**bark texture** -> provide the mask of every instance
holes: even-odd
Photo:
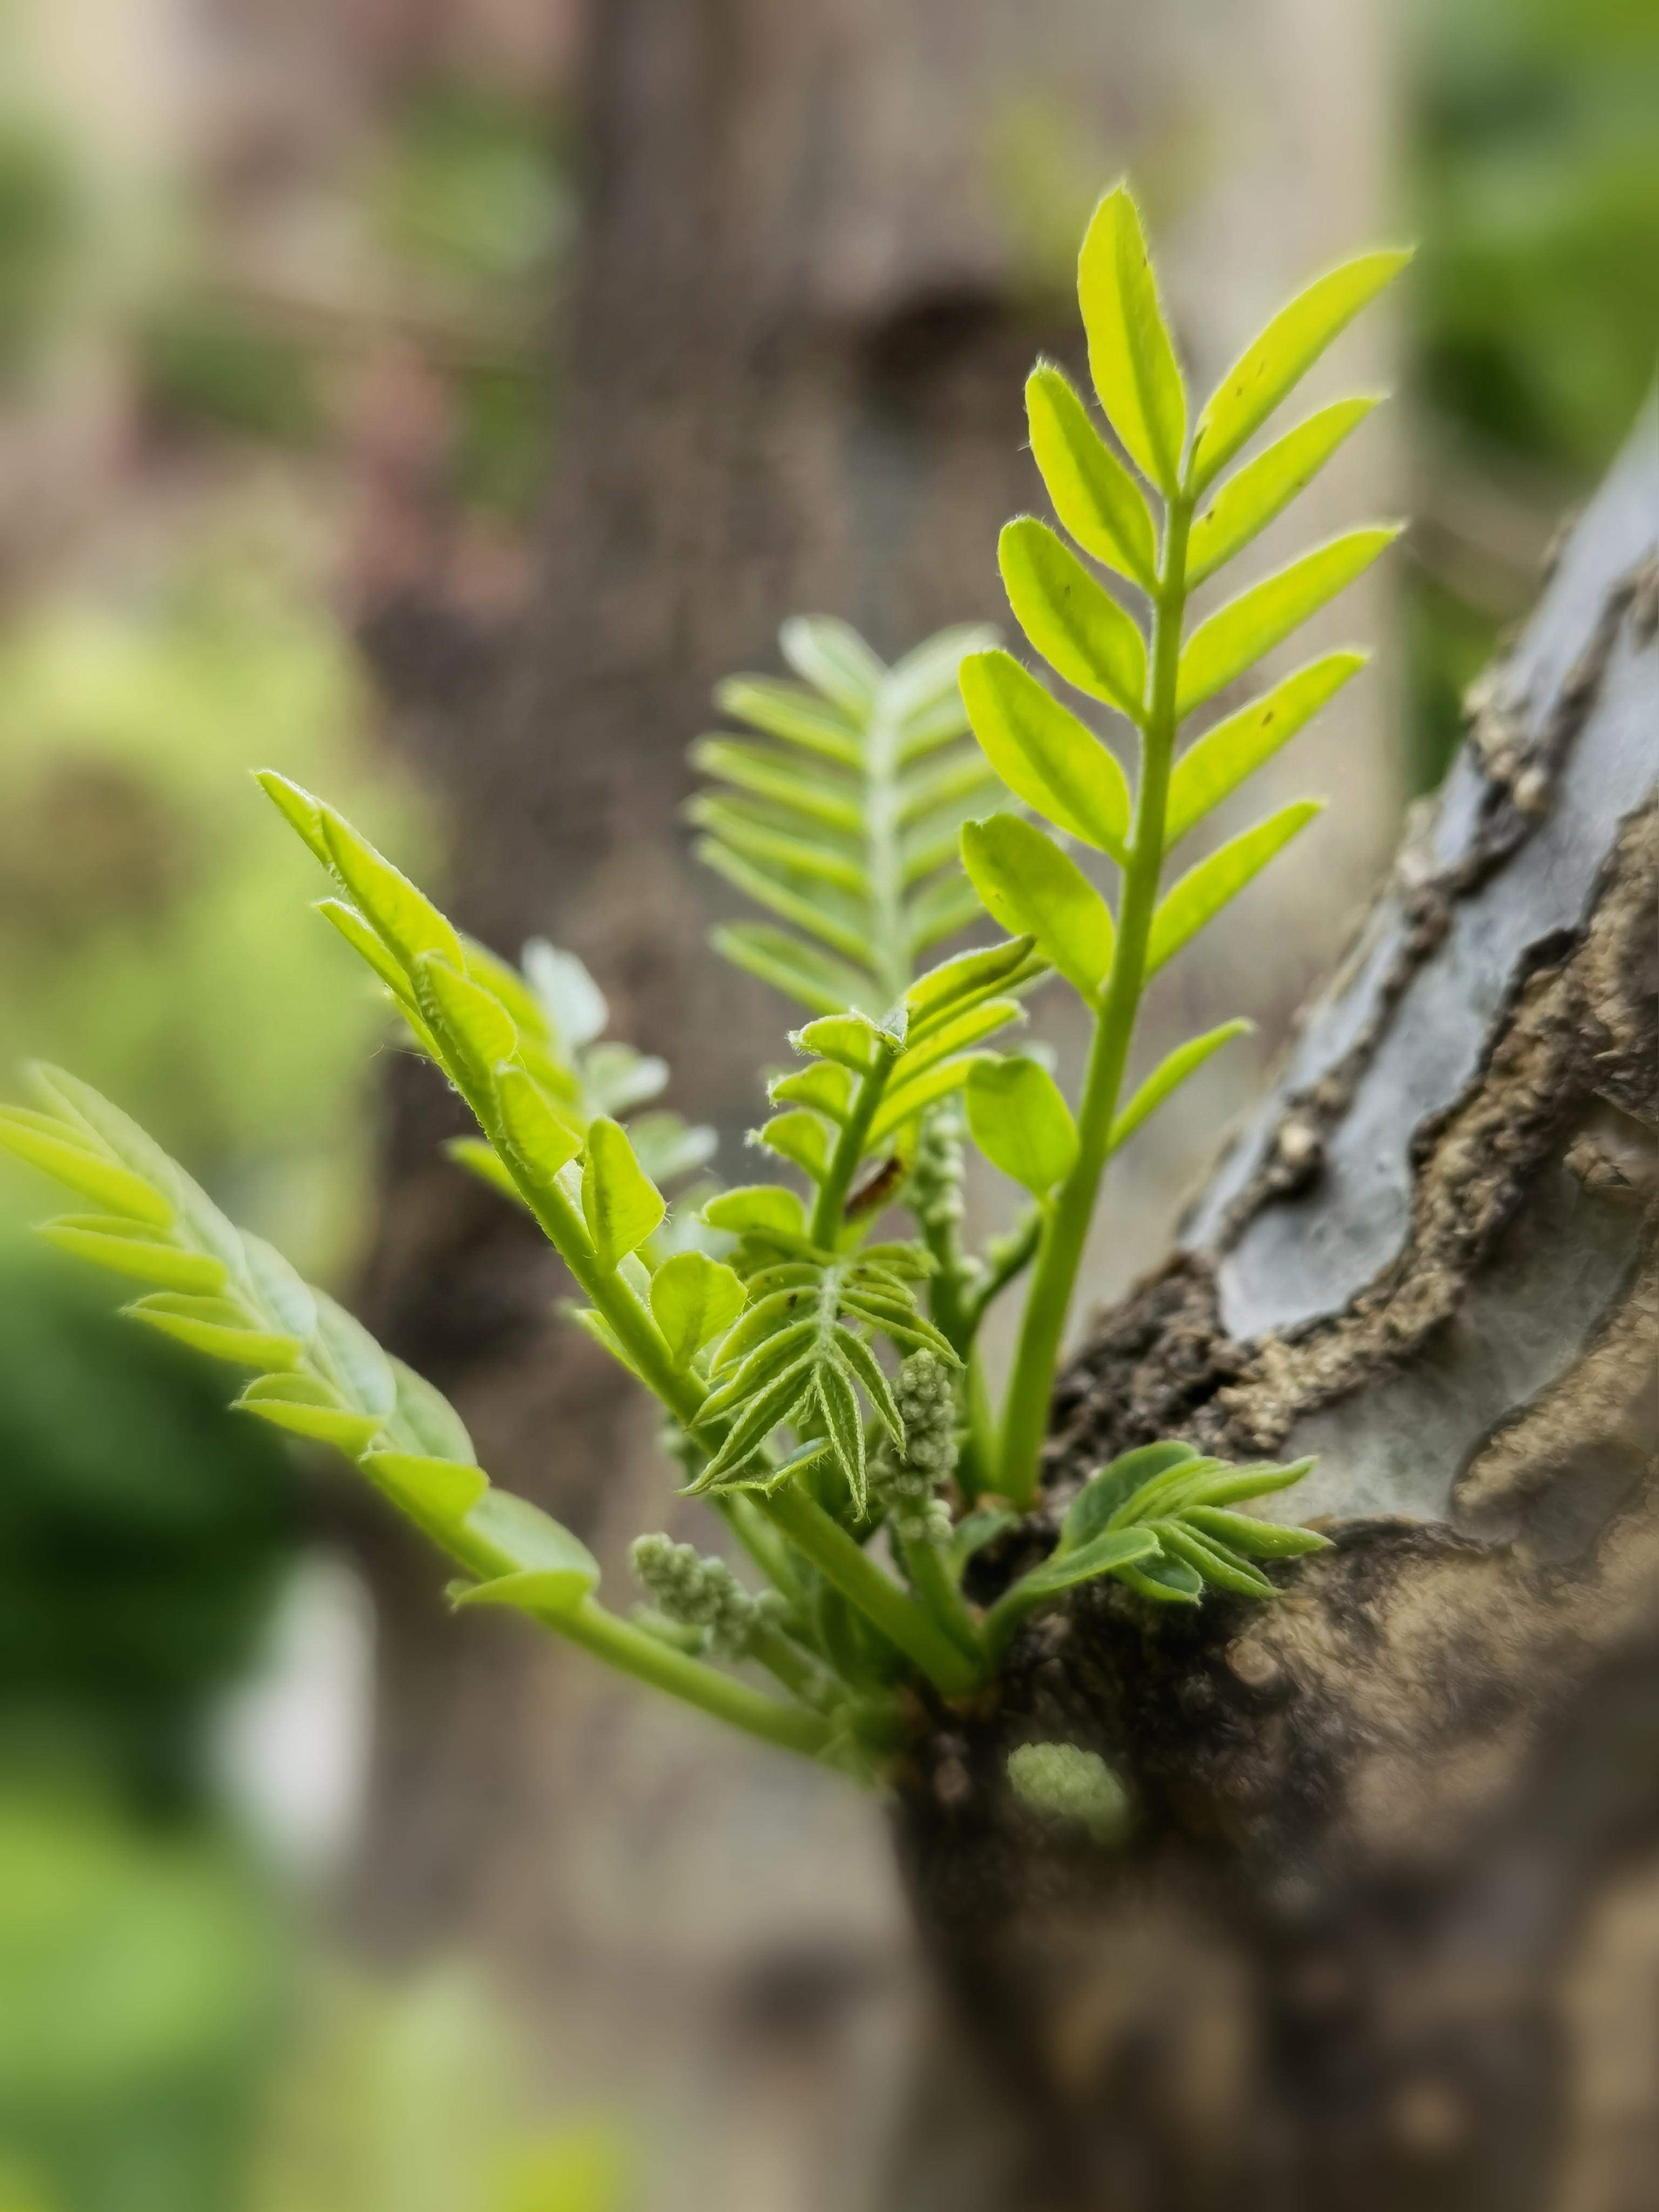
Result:
[[[1334,1548],[1287,1572],[1276,1605],[1213,1601],[1179,1618],[1097,1584],[1025,1634],[992,1709],[937,1716],[920,1735],[898,1820],[911,1894],[957,2013],[895,2207],[1275,2212],[1636,2212],[1659,2201],[1659,1403],[1656,1403],[1659,742],[1659,434],[1649,418],[1570,540],[1527,632],[1480,689],[1468,744],[1329,987],[1313,1003],[1275,1086],[1191,1212],[1180,1249],[1093,1328],[1057,1392],[1043,1510],[984,1571],[1003,1577],[1039,1554],[1077,1481],[1115,1451],[1169,1434],[1238,1459],[1320,1453],[1316,1470],[1274,1506],[1328,1528]],[[1076,1742],[1117,1763],[1138,1799],[1134,1838],[1111,1854],[1020,1808],[1004,1778],[1008,1750],[1027,1741]],[[945,2124],[975,2149],[947,2177],[927,2149]]]

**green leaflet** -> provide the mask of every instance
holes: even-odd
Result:
[[[753,1185],[730,1189],[704,1203],[702,1218],[711,1228],[737,1235],[783,1236],[804,1242],[806,1224],[802,1202],[795,1193],[778,1185]]]
[[[981,1060],[968,1074],[965,1099],[969,1124],[975,1143],[993,1165],[1041,1200],[1069,1173],[1078,1154],[1078,1136],[1072,1114],[1051,1075],[1035,1060],[1017,1057]]]
[[[1223,484],[1210,504],[1194,521],[1188,542],[1188,578],[1192,589],[1219,568],[1282,511],[1306,487],[1342,442],[1378,403],[1374,396],[1340,400],[1322,410],[1282,437]]]
[[[465,1065],[476,1091],[488,1088],[491,1067],[514,1056],[519,1046],[518,1029],[498,997],[491,990],[461,972],[439,954],[426,953],[417,956],[411,966],[416,999],[428,1025],[445,1045],[447,1060]]]
[[[802,686],[745,676],[727,680],[715,694],[723,710],[776,743],[705,738],[692,749],[694,764],[724,787],[697,793],[687,811],[703,834],[697,856],[783,925],[721,924],[713,941],[726,956],[816,1012],[857,1007],[875,1014],[902,995],[915,952],[970,920],[975,911],[960,883],[955,832],[963,816],[996,804],[1002,792],[989,763],[970,741],[956,682],[963,653],[990,641],[990,633],[966,627],[943,632],[888,669],[844,623],[798,618],[784,625],[780,642]]]
[[[1095,1474],[1072,1499],[1064,1517],[1055,1552],[1061,1554],[1086,1545],[1107,1528],[1115,1514],[1144,1486],[1176,1467],[1197,1465],[1200,1457],[1191,1446],[1174,1440],[1143,1446],[1121,1455]]]
[[[999,567],[1012,609],[1030,643],[1067,683],[1138,720],[1142,714],[1146,677],[1146,645],[1136,624],[1046,525],[1025,516],[1006,525],[999,538]]]
[[[384,1426],[381,1416],[354,1411],[340,1392],[313,1376],[295,1373],[266,1373],[256,1378],[234,1403],[238,1409],[252,1413],[302,1437],[330,1443],[355,1458],[365,1451]]]
[[[504,1136],[520,1175],[532,1188],[544,1192],[581,1150],[581,1133],[556,1113],[544,1093],[520,1063],[510,1061],[494,1069],[494,1085]]]
[[[111,1212],[163,1229],[170,1225],[173,1208],[159,1191],[107,1153],[88,1144],[78,1133],[27,1109],[0,1108],[0,1146]]]
[[[1102,199],[1085,234],[1079,264],[1079,298],[1087,336],[1091,377],[1103,406],[1127,451],[1150,481],[1171,497],[1178,489],[1186,428],[1186,402],[1180,373],[1160,306],[1135,203],[1121,185]]]
[[[457,1605],[500,1604],[555,1620],[574,1612],[599,1583],[599,1570],[591,1553],[569,1531],[527,1501],[493,1488],[481,1497],[465,1516],[467,1534],[490,1561],[490,1578],[453,1594]]]
[[[1061,524],[1082,549],[1150,593],[1156,586],[1157,549],[1153,522],[1139,489],[1091,424],[1081,400],[1060,369],[1047,363],[1037,366],[1026,384],[1026,402],[1032,452]]]
[[[447,919],[413,884],[334,810],[324,805],[319,810],[331,867],[381,939],[410,974],[422,953],[435,953],[455,971],[465,971],[465,957],[459,937]]]
[[[1123,863],[1131,815],[1127,782],[1114,754],[1008,653],[994,650],[967,657],[961,666],[961,690],[977,739],[1005,785],[1059,828]]]
[[[745,1291],[741,1280],[731,1267],[696,1249],[674,1254],[657,1269],[652,1279],[649,1296],[652,1312],[677,1367],[685,1368],[701,1348],[731,1327],[744,1304]]]
[[[1109,1151],[1115,1153],[1189,1075],[1234,1037],[1252,1032],[1255,1024],[1245,1018],[1234,1018],[1173,1048],[1139,1085],[1126,1106],[1115,1116],[1110,1131]]]
[[[1198,628],[1182,651],[1176,708],[1178,720],[1242,673],[1360,575],[1399,533],[1400,525],[1358,529],[1313,550],[1226,604]]]
[[[1322,811],[1324,801],[1310,799],[1292,803],[1225,843],[1181,878],[1161,901],[1153,916],[1146,957],[1146,972],[1150,976],[1177,952],[1303,828]]]
[[[1336,692],[1366,665],[1368,654],[1346,650],[1329,654],[1289,676],[1261,697],[1199,738],[1175,763],[1168,792],[1164,838],[1166,851],[1312,719]]]
[[[36,1232],[46,1243],[113,1273],[134,1278],[158,1288],[211,1296],[223,1289],[228,1273],[222,1261],[214,1256],[185,1249],[171,1234],[144,1223],[107,1215],[70,1215],[40,1225]]]
[[[157,1291],[133,1303],[123,1310],[129,1316],[210,1357],[252,1368],[282,1370],[296,1365],[303,1348],[301,1340],[264,1323],[260,1316],[240,1299]]]
[[[1073,862],[1041,830],[1013,815],[1000,815],[963,826],[963,854],[965,867],[988,912],[1011,933],[1031,936],[1045,960],[1066,976],[1085,999],[1092,1002],[1110,965],[1114,932],[1111,916],[1103,899]]]
[[[623,1128],[613,1120],[602,1115],[589,1124],[580,1187],[582,1212],[600,1269],[612,1273],[625,1255],[636,1249],[659,1224],[666,1209],[663,1198],[640,1166]]]
[[[1192,469],[1193,489],[1201,491],[1267,417],[1343,328],[1385,287],[1411,258],[1410,249],[1377,251],[1355,258],[1316,280],[1279,311],[1227,372],[1201,412],[1194,439]]]

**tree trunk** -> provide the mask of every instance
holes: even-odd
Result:
[[[917,1743],[898,1822],[911,1896],[956,2013],[917,2150],[890,2201],[907,2212],[1194,2212],[1272,2206],[1276,2212],[1640,2212],[1659,2202],[1659,1510],[1656,1510],[1656,824],[1659,435],[1650,416],[1571,538],[1525,635],[1480,686],[1469,737],[1437,805],[1413,824],[1385,891],[1301,1028],[1275,1085],[1189,1215],[1178,1250],[1094,1326],[1057,1391],[1043,1511],[990,1572],[1023,1564],[1080,1478],[1117,1450],[1169,1435],[1236,1459],[1320,1455],[1284,1517],[1322,1516],[1334,1547],[1287,1572],[1276,1605],[1214,1601],[1179,1619],[1099,1583],[1025,1633],[990,1710],[938,1717]],[[1019,1807],[1004,1778],[1007,1751],[1033,1740],[1097,1749],[1126,1774],[1139,1808],[1133,1840],[1112,1854]],[[959,2146],[948,2177],[937,2155],[942,2128]]]

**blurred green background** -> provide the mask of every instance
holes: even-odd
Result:
[[[0,1060],[59,1059],[123,1101],[240,1218],[324,1279],[347,1279],[367,1224],[380,1014],[344,948],[304,917],[311,866],[256,803],[246,771],[265,761],[325,787],[374,837],[441,873],[441,824],[385,736],[353,637],[361,612],[414,565],[485,615],[516,604],[556,414],[557,301],[572,222],[564,10],[505,9],[511,32],[428,40],[363,60],[314,140],[284,138],[256,100],[203,137],[125,112],[118,50],[100,90],[49,6],[13,3],[0,20]],[[616,2212],[625,2186],[616,2129],[540,2119],[513,2087],[512,2023],[458,1970],[390,1991],[355,1984],[292,1939],[303,1902],[215,1767],[213,1714],[267,1649],[275,1606],[306,1538],[309,1471],[223,1411],[217,1381],[121,1327],[85,1285],[29,1255],[20,1225],[40,1198],[21,1177],[0,1184],[0,2212]],[[1413,536],[1404,587],[1410,781],[1431,788],[1457,741],[1462,690],[1532,595],[1545,543],[1613,456],[1653,374],[1659,315],[1659,42],[1649,0],[1399,0],[1401,217],[1423,246],[1403,306]]]

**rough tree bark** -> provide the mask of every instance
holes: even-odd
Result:
[[[1291,1572],[1276,1606],[1214,1601],[1179,1620],[1097,1584],[1025,1635],[988,1710],[934,1716],[918,1737],[898,1821],[911,1896],[955,2005],[955,2039],[891,2202],[907,2212],[1194,2212],[1272,2206],[1275,2212],[1638,2212],[1659,2202],[1659,1559],[1655,1136],[1659,1117],[1656,872],[1659,866],[1659,428],[1650,416],[1571,538],[1524,636],[1480,687],[1468,739],[1437,804],[1413,824],[1386,890],[1296,1039],[1277,1084],[1190,1213],[1179,1249],[1093,1328],[1057,1391],[1043,1511],[990,1572],[1028,1558],[1082,1474],[1119,1449],[1170,1434],[1235,1458],[1321,1455],[1285,1517],[1326,1516],[1334,1547]],[[1021,1810],[1003,1778],[1007,1750],[1025,1741],[1067,1741],[1105,1753],[1130,1778],[1140,1814],[1133,1842],[1112,1856]]]

